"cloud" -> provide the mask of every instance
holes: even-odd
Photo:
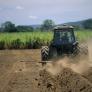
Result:
[[[29,16],[30,19],[37,19],[39,17],[35,16]]]
[[[25,8],[21,6],[16,6],[16,9],[19,10],[23,10]]]

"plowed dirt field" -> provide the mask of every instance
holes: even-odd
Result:
[[[87,68],[86,71],[81,72],[77,72],[82,68],[76,66],[73,64],[74,65],[69,65],[67,66],[63,64],[59,63],[54,67],[53,65],[48,65],[47,67],[43,68],[40,62],[40,50],[1,50],[0,53],[0,92],[92,92],[92,67]],[[77,67],[77,70],[74,69],[74,67],[76,68]],[[85,67],[83,66],[82,66],[83,68]],[[53,72],[54,70],[54,74]]]

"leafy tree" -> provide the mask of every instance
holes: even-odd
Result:
[[[92,29],[92,19],[87,19],[89,20],[85,20],[83,23],[83,27],[87,29]]]
[[[55,24],[53,20],[47,19],[45,21],[44,19],[42,26],[41,25],[42,30],[49,30],[53,28]]]
[[[17,30],[15,26],[15,24],[11,23],[13,22],[7,21],[1,25],[1,28],[3,32],[16,32]]]

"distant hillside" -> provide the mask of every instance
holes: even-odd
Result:
[[[86,20],[91,20],[92,22],[92,19],[88,19],[84,20],[75,22],[71,22],[65,23],[63,24],[75,26],[84,27],[84,22],[88,21]]]
[[[83,27],[83,22],[85,21],[79,21],[77,22],[71,22],[65,23],[63,24],[75,26]]]
[[[40,28],[42,26],[38,24],[39,25],[30,25],[31,27],[36,28]]]
[[[90,19],[82,20],[81,21],[69,22],[61,24],[58,25],[63,25],[63,24],[75,26],[82,27],[83,29],[84,25],[84,22],[88,20],[92,20],[91,17]],[[42,26],[40,25],[29,25],[32,26],[34,28],[40,28]]]

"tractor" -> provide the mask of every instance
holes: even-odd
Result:
[[[74,32],[74,27],[65,25],[61,26],[57,26],[53,29],[54,35],[53,34],[53,39],[50,44],[49,46],[42,46],[41,51],[41,58],[43,63],[44,61],[44,63],[51,60],[52,59],[54,59],[58,57],[59,56],[69,55],[73,55],[76,56],[79,52],[79,46],[77,45],[79,45],[77,40],[76,39]]]

